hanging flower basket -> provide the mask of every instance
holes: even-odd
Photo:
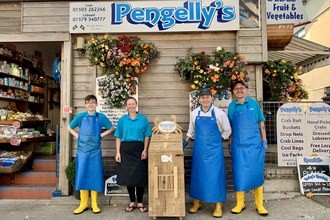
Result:
[[[85,46],[89,58],[90,68],[95,65],[99,65],[103,68],[102,75],[108,76],[99,82],[99,86],[103,97],[111,107],[122,108],[125,104],[125,100],[131,95],[136,93],[136,87],[137,83],[135,77],[140,73],[146,71],[151,60],[151,59],[159,57],[159,51],[154,44],[145,42],[136,36],[126,36],[124,35],[114,39],[111,39],[108,35],[104,35],[104,37],[96,37],[91,34],[91,38]]]
[[[281,59],[281,60],[268,61],[267,63],[263,64],[263,80],[268,84],[270,88],[271,100],[276,101],[298,101],[302,99],[308,99],[308,92],[304,89],[304,85],[302,80],[298,76],[301,72],[301,67],[298,68],[292,61],[285,61]]]
[[[209,88],[214,96],[215,99],[220,96],[227,90],[231,90],[231,86],[233,82],[238,81],[242,81],[248,88],[249,86],[248,82],[250,78],[249,71],[244,70],[244,68],[247,64],[244,57],[237,53],[227,52],[221,47],[217,47],[213,53],[213,57],[207,54],[203,51],[199,53],[192,53],[192,47],[188,51],[187,56],[178,58],[178,62],[174,65],[175,69],[180,73],[180,81],[186,80],[190,76],[192,83],[191,88],[196,90],[195,96],[198,97],[201,89],[205,88]],[[194,102],[198,99],[193,98]]]

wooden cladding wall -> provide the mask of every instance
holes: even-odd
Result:
[[[28,3],[23,3],[22,6],[23,13],[22,16],[22,31],[25,32],[69,32],[69,14],[70,2],[53,2],[49,3],[37,2],[33,3],[32,1]]]
[[[138,97],[139,112],[147,117],[153,127],[153,121],[156,116],[160,116],[161,120],[170,120],[171,113],[177,115],[177,121],[183,129],[184,136],[188,129],[189,117],[189,97],[188,95],[191,90],[191,81],[179,82],[179,73],[175,71],[173,65],[177,60],[176,56],[182,56],[186,55],[188,49],[193,45],[193,52],[199,52],[204,51],[208,54],[212,54],[216,47],[220,46],[224,48],[228,51],[236,52],[236,32],[215,32],[199,33],[196,32],[192,33],[150,34],[142,34],[138,37],[147,42],[152,42],[159,48],[161,55],[157,62],[154,59],[150,64],[148,70],[138,75],[139,79],[139,99]],[[88,56],[79,56],[74,43],[73,48],[73,118],[79,113],[85,111],[84,104],[84,99],[88,94],[95,93],[95,78],[101,75],[101,67],[88,68],[89,63]],[[112,134],[102,140],[103,157],[115,156],[115,139]],[[248,95],[253,98],[256,98],[255,85],[255,65],[249,65],[247,68],[250,72],[252,76],[250,89]],[[72,145],[72,155],[75,155],[77,140],[73,138]],[[76,35],[75,39],[80,36],[85,38],[86,42],[90,39],[90,35]],[[116,38],[119,35],[109,35]]]
[[[21,31],[21,4],[0,4],[0,33],[16,33]]]

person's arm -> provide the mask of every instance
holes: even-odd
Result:
[[[147,151],[149,143],[149,141],[150,137],[148,136],[149,137],[145,137],[144,140],[144,149],[141,155],[141,160],[143,160],[147,158]]]
[[[121,159],[120,150],[121,140],[120,142],[121,139],[117,137],[116,140],[116,154],[115,158],[116,162],[121,163]]]
[[[102,133],[101,132],[101,136],[102,138],[113,132],[115,129],[113,126],[111,128]]]
[[[261,138],[264,142],[265,141],[267,140],[266,135],[266,133],[264,121],[260,121],[262,122],[259,122],[260,130]]]
[[[68,125],[67,129],[72,135],[78,139],[78,133],[71,128],[70,129],[70,125]]]

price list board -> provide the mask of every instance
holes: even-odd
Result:
[[[330,167],[330,162],[329,157],[298,157],[297,160],[298,166],[298,170],[300,189],[301,193],[305,195],[311,192],[311,193],[319,195],[330,195],[330,170],[329,165]]]
[[[325,103],[314,103],[307,108],[306,115],[306,144],[308,151],[308,155],[326,156],[330,156],[330,106]]]
[[[296,160],[297,156],[302,156],[306,154],[305,133],[305,113],[302,108],[298,105],[294,103],[287,103],[280,107],[277,113],[277,138],[278,160],[278,166],[296,166],[297,164]]]

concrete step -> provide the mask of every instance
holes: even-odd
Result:
[[[0,188],[0,199],[51,199],[52,197],[52,192],[56,191],[57,183],[13,183],[15,184],[5,185],[1,185]]]
[[[54,172],[50,172],[47,170],[36,170],[38,171],[32,170],[28,170],[15,175],[15,183],[37,183],[35,182],[42,183],[55,183],[57,182],[56,173]]]

